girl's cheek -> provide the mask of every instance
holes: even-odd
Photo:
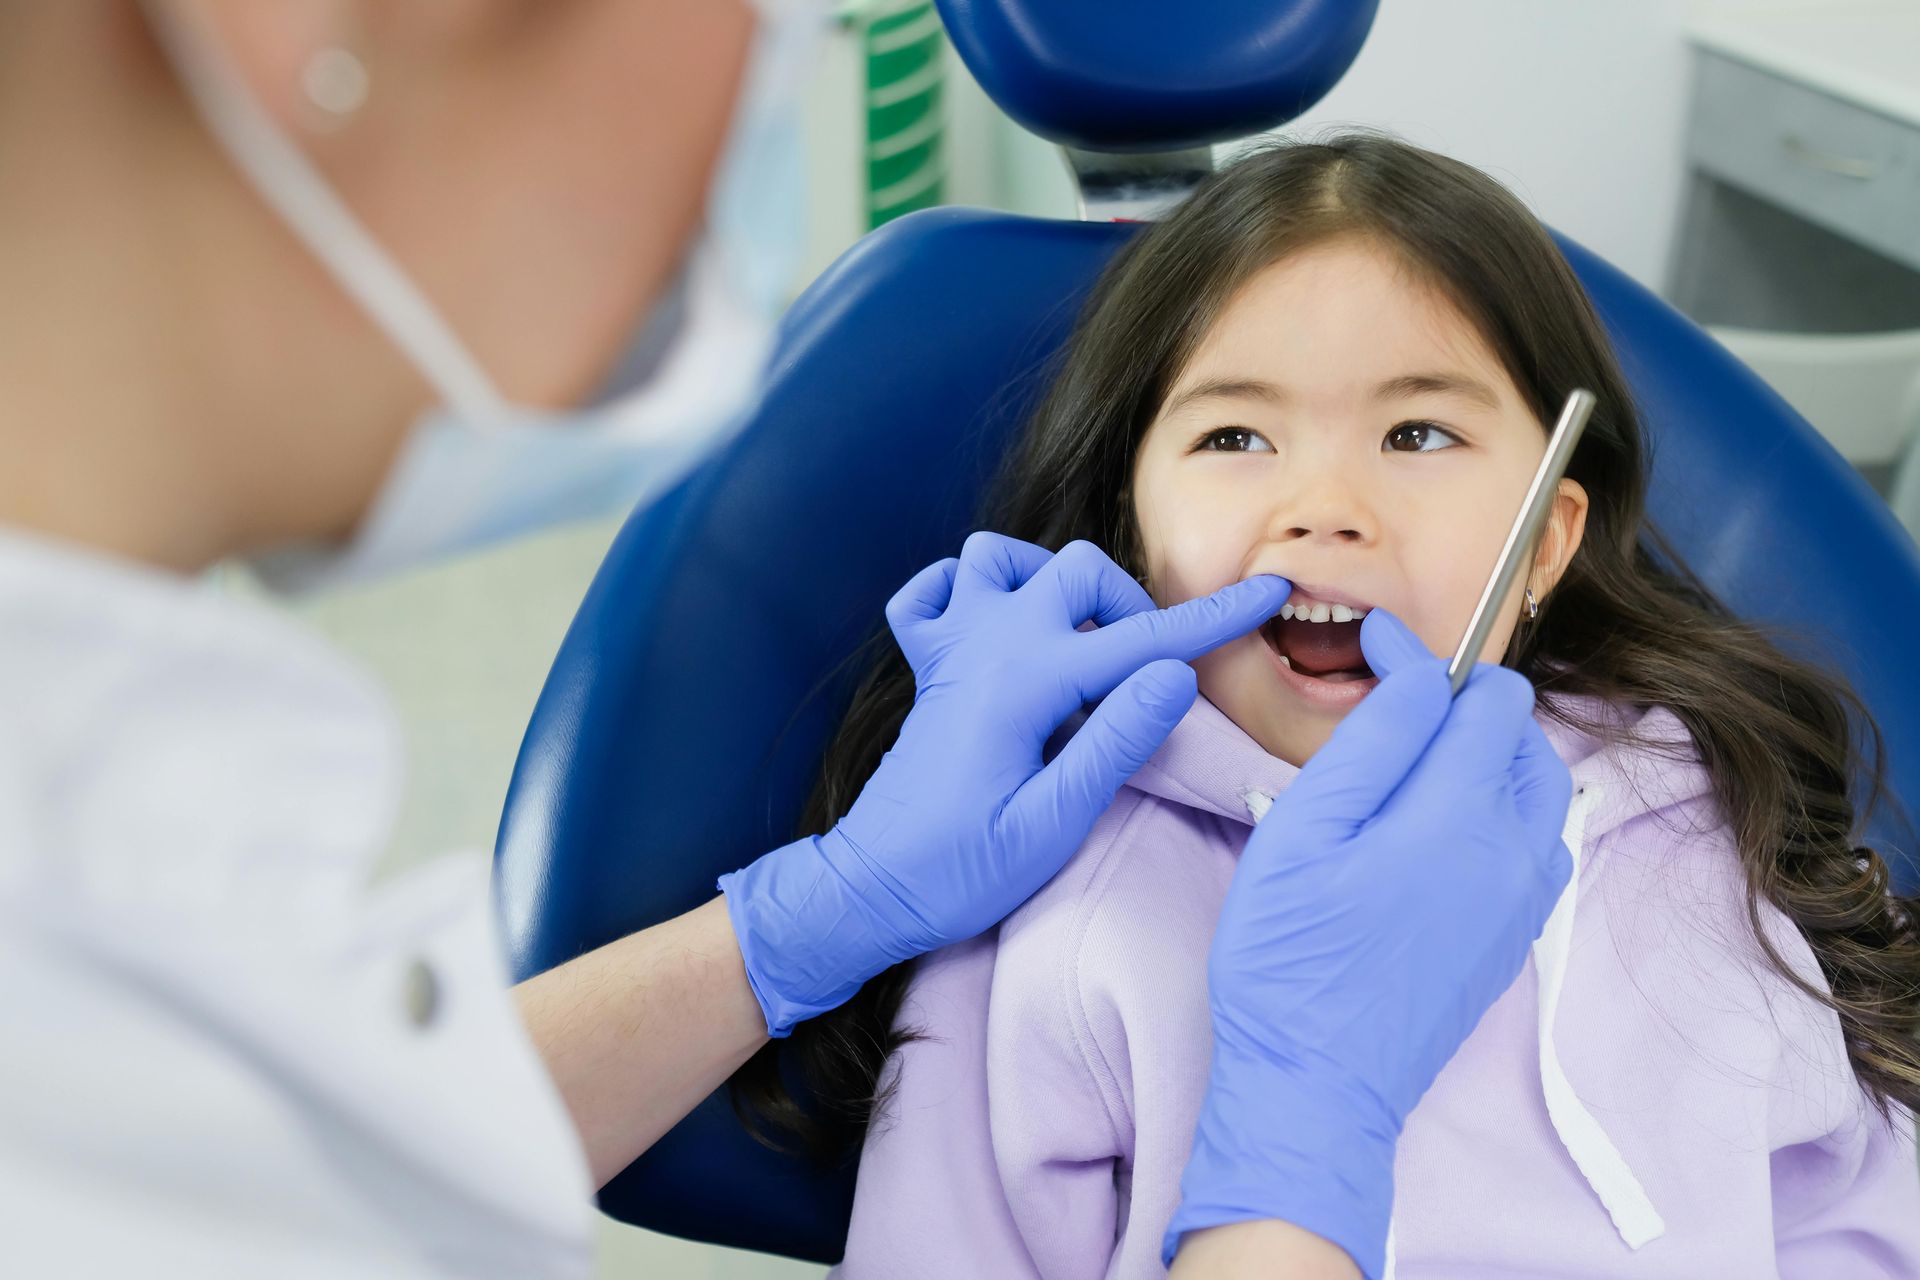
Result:
[[[1435,655],[1450,658],[1460,644],[1485,585],[1485,577],[1474,574],[1478,558],[1465,553],[1450,563],[1431,563],[1414,570],[1415,581],[1409,597],[1407,613],[1398,614]],[[1504,653],[1522,607],[1517,586],[1515,596],[1501,604],[1499,617],[1479,660],[1497,662]],[[1486,555],[1486,573],[1490,573],[1498,551],[1497,547]]]
[[[1238,580],[1250,543],[1234,517],[1234,508],[1196,484],[1148,483],[1136,484],[1134,500],[1151,592],[1163,607],[1207,594]]]
[[[1241,579],[1251,544],[1246,535],[1229,522],[1195,512],[1162,534],[1161,565],[1153,580],[1169,604],[1208,594]]]
[[[1385,509],[1395,511],[1387,536],[1400,551],[1407,589],[1404,611],[1395,611],[1436,655],[1450,657],[1459,644],[1504,541],[1511,520],[1513,500],[1503,476],[1486,477],[1475,474],[1443,489],[1410,486]],[[1494,662],[1501,656],[1520,610],[1516,599],[1505,604],[1488,646]]]
[[[1454,564],[1432,564],[1417,589],[1421,618],[1408,622],[1433,653],[1440,656],[1451,656],[1457,647],[1470,619],[1483,583],[1475,580],[1467,566],[1472,557],[1463,554]]]

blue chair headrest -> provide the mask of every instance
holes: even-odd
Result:
[[[1303,113],[1326,94],[1352,64],[1373,21],[1378,0],[1199,0],[1199,4],[1157,0],[936,0],[954,45],[980,84],[1002,109],[1030,131],[1064,145],[1098,151],[1164,151],[1229,141],[1279,126]]]

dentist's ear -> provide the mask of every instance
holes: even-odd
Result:
[[[1420,660],[1436,660],[1436,655],[1399,619],[1383,608],[1373,608],[1362,622],[1360,636],[1362,650],[1369,666],[1376,676],[1385,677],[1393,671]]]

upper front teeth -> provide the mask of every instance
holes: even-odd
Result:
[[[1303,603],[1296,605],[1292,603],[1283,604],[1280,617],[1285,620],[1297,620],[1318,623],[1335,622],[1344,623],[1363,619],[1371,610],[1366,608],[1355,608],[1342,604],[1329,605],[1323,602]]]

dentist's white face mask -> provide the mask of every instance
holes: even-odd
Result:
[[[295,144],[268,116],[225,55],[197,25],[173,15],[166,0],[147,0],[155,31],[208,128],[258,192],[436,389],[442,404],[414,425],[375,503],[354,538],[343,546],[279,551],[255,563],[268,584],[283,591],[313,590],[376,577],[563,521],[607,515],[656,499],[732,436],[753,407],[776,323],[803,249],[804,172],[798,125],[802,78],[823,19],[817,0],[753,0],[759,19],[739,102],[710,190],[703,234],[688,256],[670,302],[647,328],[649,373],[641,386],[584,409],[559,412],[518,407],[505,400],[436,310],[342,203]]]

